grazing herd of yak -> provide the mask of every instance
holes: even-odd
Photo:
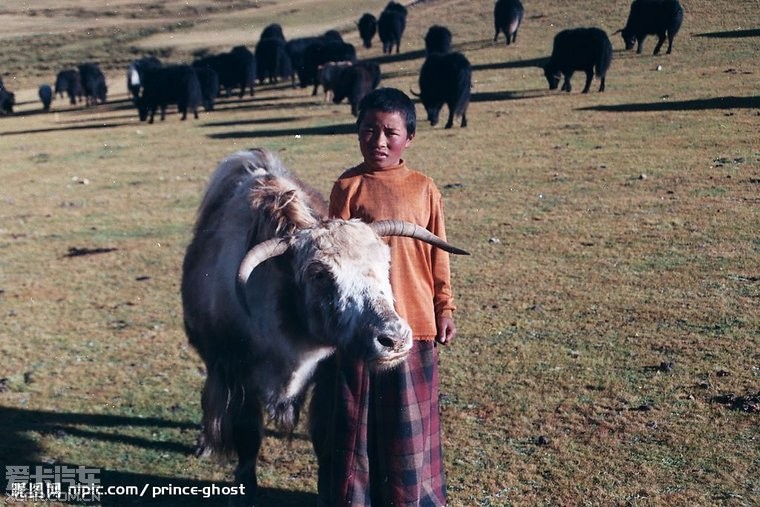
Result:
[[[359,101],[380,83],[380,66],[371,60],[357,60],[355,46],[345,42],[337,31],[331,30],[320,36],[286,40],[281,25],[272,23],[263,30],[254,52],[242,45],[233,47],[229,52],[199,57],[189,65],[164,65],[153,55],[131,62],[127,71],[127,85],[142,121],[152,122],[157,109],[163,121],[168,104],[176,104],[183,120],[189,111],[198,119],[198,109],[213,110],[215,99],[223,93],[228,96],[235,90],[241,98],[248,89],[253,96],[255,83],[275,83],[282,78],[302,87],[313,86],[312,95],[316,95],[321,84],[327,98],[332,93],[332,101],[337,104],[347,99],[355,116]],[[426,111],[431,124],[436,126],[443,104],[447,105],[449,113],[446,129],[452,127],[455,116],[461,117],[461,127],[467,126],[466,113],[470,98],[471,66],[465,55],[452,51],[452,34],[445,26],[430,26],[425,39],[426,58],[420,70],[418,96]],[[605,90],[605,77],[612,58],[612,48],[607,34],[599,28],[576,28],[562,31],[555,36],[552,53],[544,69],[550,89],[556,89],[564,76],[562,91],[571,91],[570,79],[575,70],[584,71],[587,76],[583,93],[588,93],[594,74],[600,79],[600,92]],[[644,38],[651,33],[659,37],[653,54],[658,54],[667,37],[668,43],[667,53],[671,53],[673,40],[683,21],[683,9],[677,0],[633,0],[626,25],[621,31],[627,50],[638,44],[637,52],[641,54]],[[67,95],[71,104],[83,101],[88,106],[106,102],[107,80],[97,64],[88,62],[58,73],[54,90],[47,83],[39,86],[39,96],[45,110],[49,110],[54,95]],[[384,54],[399,53],[401,40],[406,24],[407,8],[391,0],[378,18],[366,12],[357,22],[364,48],[370,48],[375,34],[379,36]],[[520,0],[497,0],[494,8],[495,42],[503,32],[507,45],[515,42],[525,11]],[[5,88],[0,78],[0,115],[13,112],[14,94]]]

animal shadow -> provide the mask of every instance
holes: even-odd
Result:
[[[187,455],[192,455],[196,447],[181,442],[161,441],[127,435],[118,430],[123,427],[173,428],[192,433],[193,440],[198,430],[198,424],[192,422],[105,414],[63,413],[41,410],[32,410],[0,406],[0,434],[4,435],[0,443],[0,471],[12,466],[28,466],[30,471],[35,471],[39,466],[46,474],[56,467],[65,467],[76,470],[81,466],[98,471],[95,475],[102,487],[115,486],[131,486],[136,488],[133,493],[111,496],[101,495],[99,502],[104,506],[140,505],[181,506],[187,507],[217,505],[227,505],[228,496],[223,494],[224,488],[230,488],[233,484],[226,482],[214,482],[197,479],[146,474],[105,468],[96,463],[76,463],[56,461],[53,465],[44,457],[45,451],[30,435],[39,434],[60,437],[72,436],[81,438],[88,442],[110,442],[163,452]],[[261,487],[256,496],[256,505],[262,507],[292,507],[316,505],[316,495],[312,493]],[[0,495],[10,494],[7,481],[3,481]]]
[[[666,111],[695,111],[717,109],[736,109],[741,108],[748,109],[760,107],[760,95],[743,97],[729,96],[679,101],[666,101],[643,103],[635,103],[611,105],[601,105],[578,108],[578,110],[585,110],[611,112],[643,112]]]
[[[207,136],[212,139],[234,139],[247,138],[270,137],[285,137],[308,136],[326,136],[356,134],[356,125],[353,123],[346,124],[341,124],[310,127],[294,128],[272,129],[226,132],[210,134]]]
[[[744,30],[737,30],[714,32],[703,33],[695,34],[696,37],[719,38],[735,38],[758,37],[760,36],[760,29],[746,29]]]

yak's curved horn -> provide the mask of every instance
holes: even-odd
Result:
[[[416,97],[420,97],[420,94],[413,91],[411,87],[410,86],[410,90],[409,90],[412,95]]]
[[[622,32],[623,30],[624,29],[620,29],[616,31],[611,34],[612,35],[614,35]]]
[[[426,229],[415,224],[399,220],[383,220],[368,224],[378,236],[401,236],[415,238],[430,244],[450,253],[461,255],[470,255],[469,252],[453,246],[448,243]]]
[[[288,247],[288,242],[282,238],[273,238],[256,245],[249,250],[241,262],[238,273],[238,277],[241,283],[245,284],[253,271],[259,264],[269,259],[284,254]]]

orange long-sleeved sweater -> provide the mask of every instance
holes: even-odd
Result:
[[[440,192],[431,178],[408,169],[403,160],[399,165],[381,170],[368,170],[363,164],[348,170],[338,178],[333,187],[330,198],[330,215],[339,218],[359,218],[366,222],[388,219],[404,220],[423,226],[441,238],[446,240],[442,198]],[[450,282],[450,270],[448,253],[417,240],[403,237],[390,237],[388,241],[391,253],[390,279],[395,301],[396,311],[410,324],[415,339],[433,340],[437,333],[436,318],[450,316],[455,309]]]

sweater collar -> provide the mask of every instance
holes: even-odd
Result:
[[[399,164],[380,169],[369,169],[363,161],[358,168],[360,173],[367,175],[378,176],[389,175],[387,176],[399,174],[399,172],[408,171],[404,160],[401,158]]]

